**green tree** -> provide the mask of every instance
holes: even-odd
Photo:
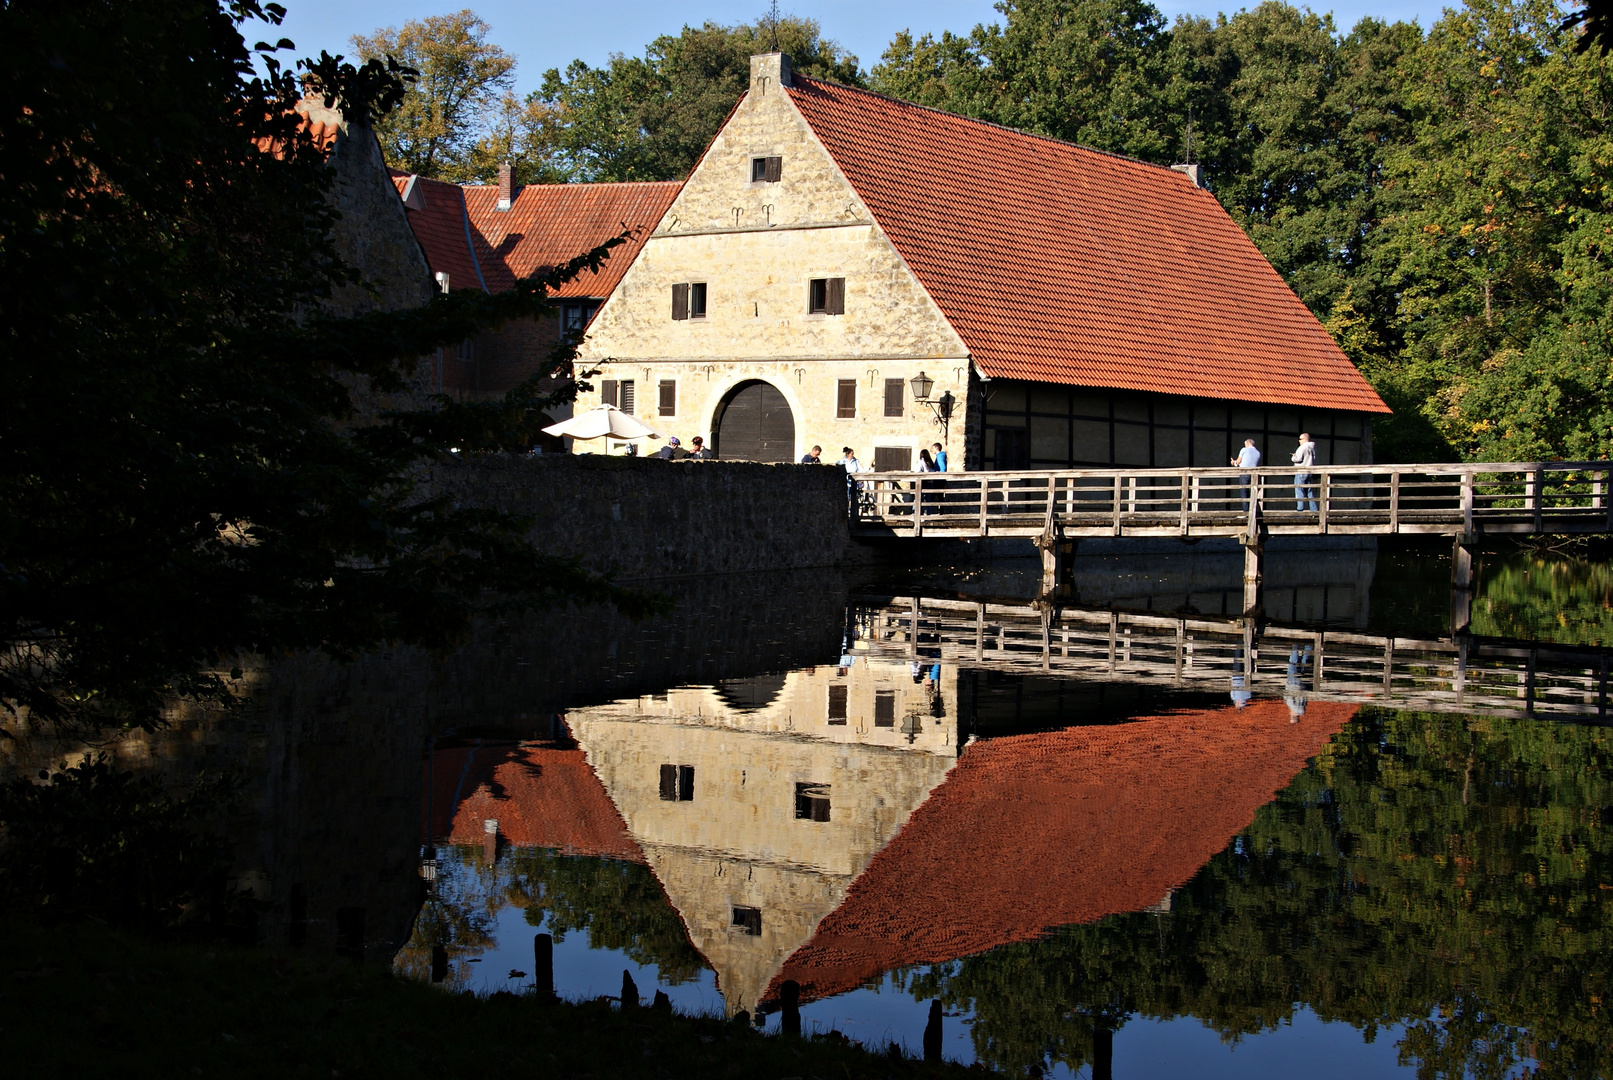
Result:
[[[651,43],[642,57],[613,56],[608,65],[594,69],[578,59],[564,71],[549,70],[536,99],[551,110],[548,149],[557,168],[571,179],[594,181],[678,180],[688,174],[749,84],[749,57],[775,46],[790,55],[796,70],[807,75],[852,85],[864,83],[856,59],[824,36],[815,20],[786,18],[776,24],[685,27],[678,36],[663,35]]]
[[[516,59],[486,39],[491,27],[468,8],[452,14],[407,21],[402,28],[380,28],[369,36],[355,35],[350,42],[361,59],[392,57],[420,74],[406,89],[401,105],[378,122],[377,130],[387,162],[395,168],[449,181],[485,178],[474,174],[485,166],[471,160],[480,140],[498,133],[497,120],[510,127],[507,97],[513,84]]]
[[[549,287],[606,255],[604,249],[498,296],[459,292],[414,309],[341,318],[330,303],[364,286],[332,246],[334,172],[292,108],[301,95],[297,77],[275,61],[276,46],[247,47],[241,30],[279,19],[280,9],[244,0],[81,6],[22,0],[0,7],[0,252],[0,398],[0,599],[6,642],[0,657],[0,702],[39,723],[156,725],[171,694],[233,701],[224,671],[241,654],[321,647],[341,656],[390,640],[448,644],[480,609],[572,595],[606,599],[614,590],[530,547],[520,520],[423,496],[414,485],[420,462],[517,443],[527,417],[547,400],[529,384],[499,403],[465,406],[410,397],[414,360],[508,318],[541,314]],[[363,117],[398,101],[398,75],[375,61],[358,70],[326,57],[307,66],[365,135]],[[394,395],[396,410],[367,416],[358,405],[366,394]]]

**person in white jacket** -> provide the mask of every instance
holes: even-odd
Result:
[[[1315,459],[1316,446],[1308,433],[1300,433],[1298,446],[1291,456],[1291,460],[1298,467],[1293,480],[1297,511],[1303,512],[1308,510],[1314,512],[1319,511],[1315,489],[1311,482],[1311,472]]]

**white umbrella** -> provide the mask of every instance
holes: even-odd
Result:
[[[607,437],[622,440],[632,440],[646,437],[661,438],[663,434],[610,404],[603,404],[598,407],[542,429],[545,433],[585,440]]]

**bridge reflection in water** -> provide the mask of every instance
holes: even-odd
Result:
[[[1169,907],[1171,894],[1230,842],[1356,712],[1353,704],[1313,703],[1299,724],[1281,700],[1185,709],[1111,723],[977,740],[973,674],[952,663],[889,658],[891,618],[862,619],[865,636],[836,664],[712,687],[682,688],[566,713],[570,743],[445,744],[432,755],[432,838],[498,855],[502,845],[527,845],[647,864],[682,922],[690,942],[714,971],[728,1012],[772,1010],[784,979],[796,981],[806,1002],[850,991],[896,967],[947,961],[1113,914]]]
[[[1281,697],[1297,715],[1312,701],[1372,704],[1390,708],[1501,716],[1606,721],[1610,650],[1542,645],[1466,635],[1433,640],[1263,624],[1248,618],[1177,617],[1106,610],[897,597],[865,600],[868,656],[924,662],[943,661],[969,668],[1026,673],[1043,672],[1085,681],[1120,682],[1223,692],[1240,705],[1258,696]]]

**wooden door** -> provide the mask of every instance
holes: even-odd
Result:
[[[717,456],[724,460],[747,460],[763,462],[788,462],[794,458],[795,430],[793,415],[785,398],[777,388],[766,382],[750,381],[737,386],[725,400],[714,428]]]

